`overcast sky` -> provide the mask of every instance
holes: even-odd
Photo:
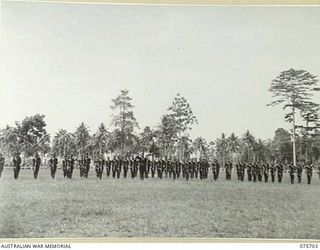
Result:
[[[283,112],[280,108],[273,108],[265,106],[273,99],[268,89],[271,81],[282,71],[291,68],[307,70],[316,75],[320,75],[320,7],[231,7],[139,5],[30,3],[2,1],[1,12],[1,49],[2,57],[0,96],[0,127],[22,120],[26,116],[38,113],[45,114],[49,133],[53,134],[63,127],[72,133],[83,120],[90,128],[91,132],[95,132],[101,121],[110,126],[111,100],[119,94],[121,89],[127,88],[135,106],[134,112],[142,129],[145,125],[154,126],[160,122],[161,115],[165,114],[176,93],[181,93],[189,102],[199,122],[190,133],[192,137],[203,136],[209,141],[217,138],[223,132],[229,134],[233,132],[240,136],[248,129],[257,137],[264,139],[273,137],[275,129],[279,127],[289,128],[289,125],[283,122]]]

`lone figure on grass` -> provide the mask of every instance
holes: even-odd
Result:
[[[13,159],[13,161],[14,169],[13,167],[14,173],[14,179],[18,179],[21,165],[22,159],[21,161],[20,153],[16,153]]]
[[[34,179],[37,179],[38,177],[38,175],[41,163],[41,159],[38,153],[36,151],[35,156],[33,159],[33,165]]]
[[[307,181],[310,186],[312,177],[313,169],[311,164],[307,164],[306,166],[307,180]]]
[[[53,180],[55,178],[56,170],[57,172],[58,159],[57,159],[55,154],[53,154],[51,159],[49,161],[51,176]]]

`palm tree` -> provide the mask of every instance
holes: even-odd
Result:
[[[75,138],[75,142],[77,149],[79,155],[82,155],[86,151],[90,138],[88,127],[82,122],[78,128],[76,130],[74,134]]]
[[[240,145],[238,137],[237,138],[233,132],[228,138],[227,141],[227,148],[228,152],[232,154],[232,160],[234,166],[235,161],[235,157],[237,152],[239,151]]]
[[[154,147],[155,143],[156,135],[155,131],[154,131],[148,126],[146,126],[143,131],[140,135],[139,141],[141,150],[142,150],[143,154],[147,151],[151,153],[151,148]]]
[[[175,150],[174,144],[178,142],[177,131],[177,121],[171,116],[173,115],[165,115],[161,117],[161,123],[155,131],[155,132],[157,139],[157,143],[158,143],[162,153],[162,155],[166,158],[173,155]]]
[[[215,159],[215,144],[212,140],[210,143],[209,141],[208,148],[208,152],[209,160],[212,161]]]
[[[248,129],[245,134],[243,136],[242,140],[244,144],[245,150],[246,155],[245,160],[248,161],[250,160],[250,152],[252,155],[252,160],[254,161],[255,159],[254,146],[256,142],[254,137],[250,132]]]
[[[266,160],[267,156],[267,151],[268,151],[265,143],[260,139],[257,140],[257,141],[254,149],[259,160]]]
[[[116,152],[118,154],[122,156],[129,156],[133,153],[137,153],[138,151],[139,140],[138,136],[137,136],[131,132],[127,131],[124,135],[120,129],[116,129],[112,131],[110,141],[110,148],[112,152]]]
[[[111,140],[111,136],[110,132],[108,132],[103,123],[101,123],[97,131],[92,137],[90,141],[90,146],[92,150],[93,155],[94,154],[98,153],[100,155],[108,151],[109,145]]]
[[[132,133],[127,132],[127,133],[124,138],[125,138],[124,151],[126,156],[129,157],[130,157],[132,153],[137,154],[139,151],[139,137],[136,135]]]
[[[0,133],[0,148],[6,152],[8,156],[12,156],[13,155],[17,152],[21,151],[21,146],[19,142],[19,139],[16,128],[8,126],[6,126],[6,128],[1,130]]]
[[[222,163],[223,168],[225,166],[225,162],[226,158],[227,148],[228,144],[227,143],[227,139],[224,133],[223,132],[220,139],[219,137],[216,141],[216,150],[217,154],[220,158],[220,162],[222,162]]]
[[[208,153],[208,149],[206,140],[204,138],[200,137],[198,137],[198,139],[197,137],[193,143],[193,146],[196,151],[197,155],[200,158],[206,157]]]
[[[180,152],[178,151],[179,152],[178,159],[182,161],[187,158],[188,159],[189,159],[191,154],[193,150],[191,146],[191,139],[187,136],[182,136],[179,144],[180,148]]]
[[[75,152],[75,139],[73,135],[74,134],[69,133],[65,130],[64,129],[60,129],[56,135],[54,136],[52,144],[52,152],[56,154],[61,157],[62,157],[67,154],[70,154]]]

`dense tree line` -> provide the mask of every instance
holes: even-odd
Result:
[[[319,90],[317,86],[317,78],[308,72],[291,69],[281,73],[276,79],[272,81],[270,90],[276,99],[270,105],[284,104],[283,109],[289,111],[285,116],[285,120],[293,124],[291,131],[280,127],[276,130],[272,139],[264,140],[257,138],[248,130],[239,135],[232,133],[228,135],[223,133],[214,141],[207,142],[202,136],[192,140],[188,133],[197,120],[187,99],[179,94],[175,96],[166,113],[161,116],[159,124],[153,127],[148,126],[139,131],[139,125],[134,114],[134,107],[128,90],[123,90],[112,102],[111,107],[113,114],[110,125],[112,129],[108,130],[107,125],[101,123],[99,127],[92,133],[86,124],[82,122],[72,133],[62,128],[53,135],[49,136],[46,130],[45,116],[38,114],[26,118],[20,122],[16,122],[15,126],[7,126],[0,131],[0,148],[9,158],[16,152],[23,152],[23,158],[28,158],[37,152],[43,155],[54,153],[60,157],[72,154],[78,158],[87,153],[94,158],[103,154],[107,154],[127,157],[138,154],[155,158],[168,158],[182,160],[193,158],[205,158],[209,160],[218,159],[223,166],[227,161],[236,162],[242,161],[247,162],[263,161],[280,162],[310,161],[315,162],[320,160],[320,139],[319,104],[313,102],[311,98],[314,92]],[[296,121],[298,114],[305,123],[297,126]]]

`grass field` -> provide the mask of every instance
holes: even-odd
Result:
[[[314,173],[312,185],[307,185],[305,175],[302,184],[290,185],[287,173],[282,184],[238,182],[234,173],[232,182],[226,182],[223,171],[218,181],[213,183],[211,173],[209,179],[204,181],[196,180],[191,181],[166,179],[146,179],[142,182],[138,179],[122,178],[118,180],[106,177],[105,172],[101,181],[97,179],[91,169],[89,179],[80,179],[78,170],[75,170],[74,178],[70,180],[62,178],[62,169],[58,170],[56,179],[52,181],[48,169],[40,169],[38,180],[33,180],[32,170],[21,170],[19,181],[13,180],[12,169],[5,169],[0,180],[0,238],[29,237],[37,238],[66,237],[176,237],[209,238],[271,238],[304,239],[320,239],[320,183],[318,175]]]

